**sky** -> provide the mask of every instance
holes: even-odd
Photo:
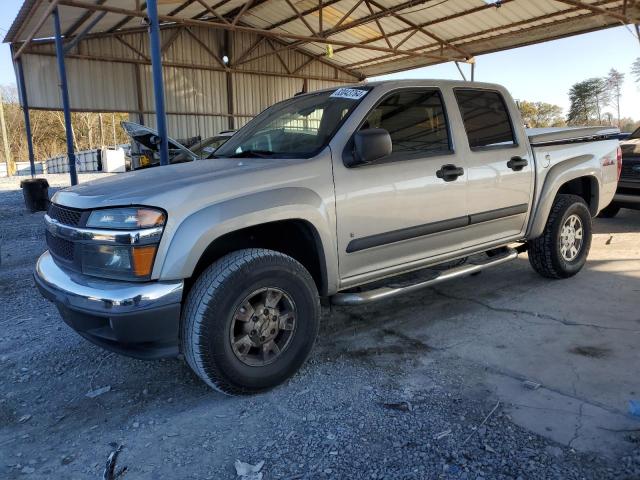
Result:
[[[640,56],[640,43],[626,26],[609,29],[549,42],[476,57],[475,80],[502,84],[510,90],[514,98],[521,100],[548,102],[561,106],[566,113],[569,107],[568,92],[574,83],[593,77],[605,76],[610,69],[614,68],[625,74],[621,110],[621,116],[640,119],[640,84],[633,81],[630,71],[633,61]],[[416,78],[461,79],[460,75],[453,62],[384,76],[378,78]],[[22,0],[0,0],[0,36],[4,37],[22,4]],[[8,45],[2,44],[0,48],[0,85],[15,84],[15,78]],[[468,77],[469,65],[462,65]]]

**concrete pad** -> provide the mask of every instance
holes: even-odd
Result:
[[[383,350],[389,338],[395,338],[396,348],[415,349],[415,345],[425,346],[418,356],[443,358],[452,361],[452,370],[459,364],[463,379],[476,390],[478,383],[497,394],[518,424],[578,450],[613,455],[630,449],[629,433],[640,429],[640,418],[631,416],[627,411],[629,399],[640,399],[640,381],[638,375],[640,358],[640,212],[623,210],[616,219],[595,219],[595,234],[587,265],[577,276],[564,280],[550,280],[539,277],[530,267],[525,254],[517,260],[476,276],[458,280],[391,301],[335,312],[363,319],[373,319],[354,343],[358,345],[377,344]],[[523,388],[522,381],[528,379],[540,383],[543,387],[534,391]],[[343,339],[344,348],[355,348],[350,345]]]

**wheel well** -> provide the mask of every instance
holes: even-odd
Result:
[[[185,292],[188,292],[191,286],[204,270],[215,261],[225,255],[234,251],[247,248],[264,248],[280,252],[290,256],[302,264],[312,276],[321,295],[325,295],[327,290],[327,282],[323,248],[317,231],[309,222],[302,220],[285,220],[256,225],[228,233],[216,239],[209,245],[200,258],[191,277],[185,281]]]
[[[595,216],[597,213],[599,199],[598,196],[599,194],[597,181],[595,177],[591,176],[584,176],[568,181],[560,187],[558,194],[571,194],[579,196],[584,199],[588,206],[592,215]]]

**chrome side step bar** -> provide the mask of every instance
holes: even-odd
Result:
[[[514,249],[507,249],[504,253],[488,258],[485,262],[464,265],[439,272],[433,277],[426,280],[404,286],[394,286],[390,285],[372,289],[367,291],[351,292],[341,292],[331,297],[331,301],[334,305],[349,306],[360,305],[397,296],[444,282],[452,279],[469,275],[480,271],[509,261],[514,260],[518,257],[518,252]],[[391,285],[394,279],[392,278],[388,280]]]

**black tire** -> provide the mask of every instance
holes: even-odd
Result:
[[[182,315],[181,328],[181,349],[189,366],[205,382],[216,390],[231,395],[256,393],[273,388],[290,377],[303,365],[312,349],[319,328],[320,304],[316,286],[310,274],[299,262],[288,256],[278,252],[262,249],[246,249],[231,253],[219,259],[205,270],[196,281],[187,297]],[[230,336],[234,321],[234,315],[244,300],[254,292],[266,288],[276,288],[287,294],[295,306],[296,322],[287,345],[270,364],[257,366],[244,364],[233,350]]]
[[[613,204],[610,204],[602,210],[600,212],[597,216],[600,218],[612,218],[616,216],[618,214],[621,207],[618,206]]]
[[[574,195],[560,194],[555,199],[544,230],[541,236],[528,242],[528,254],[529,262],[536,272],[544,277],[558,279],[571,277],[579,272],[585,264],[590,249],[592,233],[591,214],[587,205],[581,197]],[[583,231],[582,243],[576,257],[570,261],[565,260],[561,252],[561,244],[560,234],[563,226],[569,217],[576,214],[582,223]]]

